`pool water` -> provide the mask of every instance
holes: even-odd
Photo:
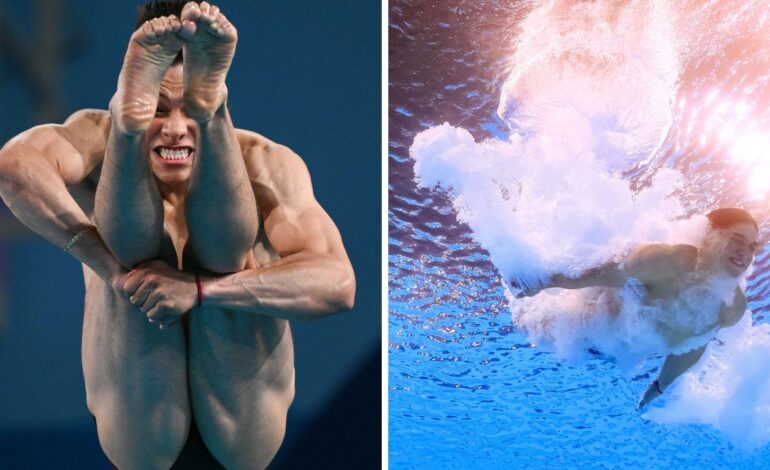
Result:
[[[390,2],[389,43],[389,465],[393,468],[763,468],[770,459],[770,446],[746,451],[712,427],[701,425],[662,425],[643,419],[634,407],[642,391],[656,375],[660,358],[652,357],[630,375],[600,351],[590,351],[587,360],[576,364],[560,361],[553,353],[529,343],[525,334],[514,327],[499,270],[468,224],[460,222],[451,196],[445,189],[418,187],[410,149],[418,133],[445,123],[468,131],[477,142],[487,139],[507,140],[515,132],[525,135],[539,131],[510,125],[509,115],[522,103],[505,99],[511,73],[523,65],[520,51],[560,28],[591,29],[592,16],[548,14],[554,2],[459,1],[433,2],[403,0]],[[669,25],[650,37],[671,34],[670,40],[640,51],[642,65],[630,75],[671,86],[671,96],[643,110],[651,126],[634,132],[646,136],[627,153],[635,158],[626,165],[614,161],[614,170],[634,188],[643,189],[665,167],[687,175],[687,184],[676,192],[685,214],[692,215],[717,206],[744,206],[760,220],[763,241],[767,243],[769,173],[760,150],[770,140],[763,132],[770,123],[768,77],[770,56],[768,8],[763,2],[688,2],[650,2],[670,15]],[[764,323],[768,310],[768,248],[758,251],[746,292],[755,323]],[[582,2],[603,9],[609,22],[649,34],[643,24],[612,22],[628,8],[625,2]],[[528,83],[529,89],[560,86],[558,73],[541,68]],[[532,26],[542,26],[542,34],[532,34]],[[635,55],[633,40],[625,53]],[[655,131],[666,130],[656,142]],[[634,104],[634,97],[619,96]],[[552,26],[555,17],[564,24]]]

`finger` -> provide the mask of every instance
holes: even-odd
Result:
[[[146,284],[142,284],[129,298],[129,300],[133,305],[142,309],[148,298],[153,291],[149,288],[146,287]]]
[[[162,324],[164,328],[169,328],[174,326],[178,324],[183,317],[183,316],[171,314],[169,314],[162,320]]]
[[[149,294],[153,291],[155,287],[150,281],[149,276],[144,276],[142,277],[138,277],[137,285],[128,296],[131,303],[135,305],[141,305],[146,299]]]
[[[126,274],[123,279],[123,290],[125,294],[129,297],[137,290],[142,283],[144,279],[145,274],[143,270],[139,270],[135,269]]]
[[[156,326],[161,327],[162,324],[158,318],[159,306],[155,305],[157,306],[154,306],[147,312],[146,313],[148,320],[151,324],[155,324]]]
[[[152,291],[147,297],[141,305],[139,309],[147,314],[149,319],[150,315],[149,312],[153,310],[157,305],[161,296],[156,291]],[[157,312],[154,313],[157,314]]]

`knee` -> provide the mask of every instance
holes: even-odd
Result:
[[[240,439],[220,439],[212,445],[207,444],[214,457],[226,468],[236,470],[245,469],[265,469],[276,455],[285,435],[285,421],[280,428],[273,429],[270,433],[261,436],[257,439],[250,440]]]
[[[120,470],[141,469],[168,469],[174,464],[185,445],[189,431],[190,422],[189,413],[178,408],[168,407],[149,414],[141,413],[111,413],[103,412],[96,414],[98,436],[101,447],[111,462]]]
[[[215,431],[208,429],[206,433],[201,426],[202,438],[211,452],[224,467],[230,469],[263,469],[267,467],[278,451],[284,439],[286,427],[286,415],[271,410],[259,419],[252,422],[245,422],[237,423],[231,420],[228,426],[223,426],[221,419]]]
[[[209,273],[213,275],[220,275],[233,273],[241,271],[246,267],[249,257],[249,249],[235,250],[228,246],[224,246],[220,249],[208,248],[202,247],[192,241],[185,246],[183,257],[185,264],[185,269],[191,269]]]

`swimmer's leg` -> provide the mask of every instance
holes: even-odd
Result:
[[[669,354],[666,358],[659,372],[657,379],[648,386],[637,405],[637,410],[644,410],[650,402],[662,394],[677,378],[683,374],[698,362],[706,350],[706,346],[701,347],[679,355]]]
[[[185,208],[189,235],[188,248],[197,265],[210,272],[222,273],[233,272],[243,268],[248,254],[256,239],[258,224],[256,201],[250,184],[243,156],[226,104],[227,93],[225,78],[236,48],[237,31],[219,10],[203,1],[200,5],[190,1],[182,11],[182,23],[194,25],[196,33],[184,44],[184,101],[187,114],[199,124],[198,141]]]
[[[208,449],[227,469],[264,469],[278,451],[285,434],[287,412],[294,396],[293,346],[288,321],[264,316],[224,311],[205,306],[191,313],[189,337],[189,364],[190,396],[196,422]]]
[[[122,265],[129,268],[140,262],[157,258],[161,248],[164,215],[162,200],[152,174],[148,156],[143,148],[144,134],[155,114],[162,79],[175,57],[181,49],[182,41],[178,35],[182,30],[181,22],[174,16],[152,19],[138,29],[131,37],[118,82],[118,88],[110,106],[112,125],[105,151],[104,161],[95,201],[95,213],[98,229],[105,243]]]
[[[108,459],[121,469],[168,469],[176,461],[186,442],[192,415],[190,408],[187,381],[187,350],[181,321],[161,330],[149,323],[140,311],[118,295],[94,275],[88,282],[83,332],[82,353],[83,367],[88,407],[96,419],[99,442]]]

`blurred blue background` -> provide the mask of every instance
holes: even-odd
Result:
[[[332,468],[376,468],[380,461],[380,324],[381,318],[380,243],[380,190],[381,4],[377,1],[282,1],[238,2],[231,0],[217,3],[239,29],[239,49],[228,79],[231,113],[236,127],[254,130],[293,149],[307,161],[317,198],[337,224],[358,277],[357,303],[354,311],[315,322],[294,323],[297,396],[290,413],[286,440],[271,468],[327,467]],[[79,263],[21,226],[4,206],[0,204],[0,468],[110,468],[100,451],[86,403],[80,361],[80,340],[84,291]],[[115,86],[139,2],[89,2],[85,0],[15,1],[0,2],[0,141],[5,142],[19,132],[42,122],[62,122],[70,113],[83,108],[106,108]]]

